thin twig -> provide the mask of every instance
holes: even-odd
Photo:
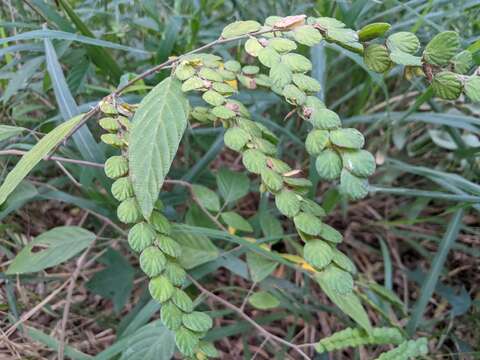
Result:
[[[26,321],[42,308],[45,305],[49,302],[59,293],[66,287],[69,282],[69,280],[67,280],[59,287],[50,294],[43,300],[19,319],[18,321],[9,328],[7,330],[1,339],[3,340],[3,338],[8,338],[19,326]]]
[[[311,360],[311,358],[302,350],[300,346],[287,341],[271,333],[265,329],[246,314],[239,308],[228,301],[222,298],[211,292],[205,288],[203,286],[190,276],[189,277],[190,281],[204,294],[216,301],[222,304],[226,307],[232,310],[258,330],[264,337],[270,341],[276,342],[284,345],[294,350],[305,359]]]
[[[78,277],[85,261],[87,255],[94,245],[96,238],[95,239],[84,252],[77,261],[76,269],[70,278],[70,282],[68,287],[65,305],[62,318],[60,334],[58,349],[58,360],[64,360],[65,337],[66,333],[66,327],[70,310],[70,306],[72,301],[73,291]]]
[[[51,160],[60,162],[71,163],[75,164],[88,166],[102,168],[104,167],[104,164],[91,162],[83,160],[80,160],[67,158],[56,156],[48,156],[50,157],[45,157],[44,160]],[[0,150],[0,156],[3,155],[12,155],[21,156],[25,155],[28,151],[24,151],[15,149],[10,149],[6,150]]]
[[[192,184],[183,180],[165,180],[164,183],[169,184],[167,183],[183,186],[188,188],[191,195],[192,199],[209,218],[213,223],[222,230],[226,232],[228,232],[228,230],[224,225],[219,222],[217,218],[210,213],[201,203],[197,198],[194,193]]]
[[[257,282],[253,282],[253,283],[248,291],[248,292],[243,301],[240,307],[240,310],[243,312],[246,305],[251,294],[255,288],[257,284]]]
[[[175,58],[172,58],[158,65],[151,68],[140,74],[113,92],[102,99],[108,101],[117,97],[123,93],[126,89],[130,87],[135,83],[157,72],[181,61],[186,57],[210,48],[220,44],[257,36],[264,34],[273,32],[273,29],[269,29],[226,39],[220,38],[214,41],[200,47]],[[90,119],[99,113],[100,113],[100,102],[92,108],[88,112],[84,114],[80,122],[70,131],[65,136],[62,141],[58,143],[53,152],[57,150],[61,143],[65,142],[70,137],[77,131]],[[275,31],[284,31],[279,29],[275,29]]]

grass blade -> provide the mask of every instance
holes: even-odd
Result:
[[[119,66],[109,53],[105,49],[97,47],[88,47],[87,50],[93,62],[106,73],[110,75],[112,79],[118,82],[122,74],[122,71]],[[58,2],[75,25],[78,30],[85,36],[91,38],[95,38],[95,36],[82,21],[76,14],[75,12],[69,4],[67,0],[58,0]]]
[[[54,48],[50,40],[46,39],[44,41],[47,66],[48,72],[50,76],[56,99],[60,109],[60,112],[64,120],[72,118],[80,113],[76,103],[68,87]],[[84,126],[73,135],[73,139],[80,152],[85,160],[96,162],[103,162],[104,160],[102,153],[98,145],[95,141],[88,127]]]
[[[457,238],[462,224],[462,220],[464,213],[464,209],[459,209],[454,214],[450,222],[433,260],[431,269],[425,281],[422,286],[420,293],[420,297],[417,301],[413,309],[411,318],[407,325],[407,331],[410,336],[414,334],[420,322],[422,321],[426,306],[430,300],[435,288],[447,256],[452,246]]]
[[[23,40],[29,40],[50,39],[74,41],[99,47],[106,47],[124,51],[141,53],[145,54],[149,54],[149,52],[144,50],[134,48],[90,37],[57,30],[46,29],[42,30],[35,30],[0,39],[0,45],[11,42]]]

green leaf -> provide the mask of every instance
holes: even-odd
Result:
[[[330,139],[332,143],[340,147],[354,149],[361,149],[364,145],[364,138],[362,134],[357,129],[353,128],[344,128],[340,129],[331,131],[330,135]]]
[[[10,195],[7,200],[0,208],[0,220],[3,220],[6,216],[20,208],[25,204],[30,201],[35,197],[39,195],[39,193],[36,188],[33,184],[27,181],[22,181],[15,189]]]
[[[358,32],[359,40],[362,42],[369,41],[379,37],[385,34],[391,27],[391,25],[387,23],[383,22],[380,22],[376,23],[372,23],[365,26],[361,28]]]
[[[435,94],[441,98],[447,100],[456,100],[460,95],[462,91],[462,83],[459,78],[455,73],[448,71],[443,71],[435,75],[432,82],[432,87]]]
[[[325,210],[318,204],[316,202],[306,198],[303,198],[301,203],[301,207],[302,211],[306,212],[318,217],[322,217],[326,215]]]
[[[372,44],[367,46],[363,54],[364,58],[365,64],[370,70],[380,73],[387,71],[391,67],[391,62],[387,48],[383,45],[377,44]]]
[[[9,37],[7,37],[0,39],[0,45],[21,40],[35,40],[44,39],[61,40],[74,41],[82,43],[101,47],[117,49],[118,50],[133,52],[145,54],[150,54],[144,50],[126,46],[107,41],[102,40],[76,34],[69,32],[47,29],[45,30],[37,30],[25,32]]]
[[[280,54],[273,49],[269,47],[266,47],[258,51],[258,58],[261,63],[265,66],[269,68],[278,63],[282,60]]]
[[[250,141],[251,137],[246,131],[238,127],[232,127],[227,130],[224,135],[224,142],[227,147],[237,152],[242,150],[246,144]]]
[[[460,45],[460,39],[458,33],[453,31],[446,31],[438,34],[427,44],[423,53],[423,57],[428,63],[439,66],[442,66],[447,64],[457,52]]]
[[[8,139],[9,138],[20,134],[27,130],[24,128],[15,126],[3,125],[0,124],[0,141],[3,141]]]
[[[344,168],[341,172],[340,187],[340,192],[345,195],[352,200],[358,200],[363,198],[368,195],[368,183],[366,179],[358,177],[354,175]]]
[[[369,318],[365,310],[361,304],[357,296],[352,292],[346,294],[338,293],[336,283],[337,279],[336,274],[339,270],[332,272],[335,267],[330,266],[324,270],[314,275],[316,280],[322,289],[334,304],[338,306],[341,310],[349,316],[369,334],[372,330]]]
[[[106,268],[94,274],[92,278],[86,283],[86,288],[92,292],[107,299],[111,299],[113,303],[115,312],[119,313],[127,302],[133,287],[133,283],[135,271],[126,258],[120,253],[110,248],[109,248],[105,254],[100,257],[98,261],[106,266]]]
[[[207,357],[215,358],[219,358],[220,356],[218,351],[215,347],[213,343],[204,341],[200,341],[198,346],[200,351],[204,353]]]
[[[161,250],[155,246],[150,246],[145,249],[142,252],[139,259],[140,267],[145,274],[149,277],[153,277],[161,274],[165,267],[167,261],[166,258]]]
[[[405,341],[397,347],[381,354],[376,360],[402,360],[417,359],[427,355],[429,351],[428,346],[428,339],[424,337],[414,340]]]
[[[297,73],[295,73],[292,78],[293,82],[300,90],[312,93],[315,93],[321,90],[321,86],[319,82],[315,79],[309,76],[303,74]]]
[[[186,92],[203,88],[205,85],[204,81],[200,78],[196,76],[194,76],[183,82],[181,86],[181,91]]]
[[[266,185],[268,189],[274,192],[280,191],[282,189],[283,185],[283,180],[281,175],[270,169],[266,167],[264,168],[263,168],[261,172],[261,176],[262,182]]]
[[[326,130],[312,130],[308,135],[305,142],[305,146],[307,151],[310,155],[317,155],[321,153],[325,148],[329,142],[329,132]]]
[[[181,256],[182,252],[182,248],[177,241],[176,241],[172,238],[168,236],[160,235],[162,236],[157,236],[156,242],[158,246],[165,254],[175,258]]]
[[[357,33],[351,29],[343,28],[332,28],[327,31],[327,40],[331,41],[335,43],[348,50],[359,53],[363,52],[363,45],[358,42],[359,39]]]
[[[258,309],[265,310],[271,309],[279,306],[280,305],[280,301],[274,296],[268,292],[266,291],[260,291],[251,295],[248,300],[251,305]]]
[[[245,43],[245,51],[250,55],[257,58],[259,51],[263,49],[263,47],[257,39],[252,37],[253,38],[249,38]]]
[[[261,152],[254,149],[250,149],[244,152],[242,161],[245,167],[248,171],[256,174],[260,174],[262,170],[266,167],[266,156]]]
[[[320,32],[312,26],[308,25],[303,26],[295,27],[292,32],[294,40],[299,43],[308,46],[313,46],[319,43],[323,38]]]
[[[95,64],[104,71],[110,75],[114,82],[119,82],[122,72],[119,66],[111,55],[102,47],[87,46],[87,51],[90,57]],[[59,0],[58,3],[62,7],[80,32],[89,39],[104,42],[101,40],[96,40],[94,35],[82,21],[80,18],[71,7],[67,1],[68,0]]]
[[[188,313],[193,311],[193,303],[190,297],[182,290],[177,288],[176,290],[175,288],[171,299],[174,304],[180,309],[184,312]]]
[[[106,176],[112,179],[116,179],[128,175],[128,163],[127,159],[120,155],[116,155],[109,158],[105,161],[105,165],[104,169]]]
[[[220,209],[220,200],[217,194],[213,191],[206,187],[202,185],[193,185],[192,188],[193,194],[198,202],[208,210],[215,212],[218,212]]]
[[[293,217],[299,213],[300,209],[300,200],[295,192],[287,189],[283,189],[280,193],[276,194],[275,201],[276,206],[280,212],[284,215],[288,217]]]
[[[153,227],[155,230],[162,234],[166,234],[167,235],[170,233],[171,229],[171,225],[167,218],[161,213],[158,211],[154,211],[150,217],[149,222]]]
[[[223,77],[215,70],[208,67],[202,67],[198,73],[198,77],[199,76],[204,79],[211,81],[221,82],[223,81]]]
[[[319,129],[323,129],[327,130],[336,129],[341,126],[341,121],[339,117],[335,112],[325,108],[319,108],[317,103],[317,108],[313,108],[313,111],[310,116],[309,120],[315,128]],[[310,108],[310,106],[308,103],[310,97],[307,97],[307,107]]]
[[[60,125],[46,135],[27,152],[7,175],[3,183],[0,187],[0,205],[4,203],[7,198],[10,194],[20,183],[36,165],[39,162],[57,145],[67,136],[72,129],[79,124],[81,120],[81,116],[78,116]]]
[[[275,63],[277,64],[272,64],[271,69],[270,67],[269,77],[273,86],[278,86],[276,87],[282,88],[292,82],[292,72],[288,66],[282,63]]]
[[[289,53],[291,54],[286,54],[281,57],[281,61],[293,71],[296,72],[306,72],[311,70],[312,68],[312,64],[309,59],[302,55],[294,53]]]
[[[173,331],[177,330],[181,326],[183,313],[174,303],[169,302],[162,305],[161,310],[161,320],[165,325],[169,329]]]
[[[287,85],[283,88],[282,94],[285,98],[287,102],[293,105],[301,105],[305,102],[306,98],[306,94],[302,91],[296,86],[291,84]]]
[[[249,268],[250,274],[254,282],[258,282],[262,281],[266,278],[275,270],[279,263],[273,260],[250,251],[248,251],[246,257],[247,263]]]
[[[454,66],[454,70],[456,73],[465,74],[468,72],[473,65],[473,57],[471,52],[467,50],[465,50],[455,55],[451,61],[451,62]]]
[[[236,116],[236,113],[230,109],[225,106],[217,106],[212,109],[212,114],[221,119],[228,119],[232,118]]]
[[[272,215],[266,211],[260,211],[259,217],[260,227],[265,237],[274,237],[278,238],[283,236],[284,232],[282,224],[278,218]]]
[[[179,350],[186,356],[193,356],[196,348],[199,342],[199,337],[193,332],[182,326],[180,329],[175,332],[175,342]]]
[[[226,203],[230,203],[235,201],[243,197],[248,194],[249,190],[250,182],[248,176],[243,173],[238,172],[234,172],[226,168],[221,168],[218,172],[216,178],[218,189],[225,202]]]
[[[71,258],[89,246],[95,238],[94,234],[79,227],[71,226],[63,226],[54,228],[39,235],[35,239],[22,249],[9,266],[5,274],[21,274],[39,271],[59,264]]]
[[[419,67],[423,66],[421,57],[418,57],[398,50],[394,50],[390,55],[390,59],[395,63],[400,65],[409,66],[415,66]]]
[[[229,60],[225,62],[224,66],[226,70],[236,73],[240,71],[241,69],[241,65],[238,61],[234,60]]]
[[[320,219],[313,215],[305,212],[301,212],[295,216],[293,220],[296,228],[306,234],[314,236],[319,235],[321,232],[323,224]]]
[[[352,151],[348,151],[342,152],[343,166],[349,171],[353,174],[360,177],[367,177],[373,174],[375,170],[376,166],[375,159],[373,155],[369,152],[365,150],[354,150]]]
[[[377,327],[372,329],[372,333],[370,334],[366,333],[362,328],[348,328],[338,331],[327,337],[322,338],[315,346],[316,351],[320,353],[330,352],[343,349],[349,347],[358,347],[364,345],[400,344],[404,341],[404,337],[402,333],[399,329],[392,327]]]
[[[268,43],[268,46],[273,48],[276,51],[280,53],[286,53],[294,50],[298,47],[297,46],[295,42],[284,38],[279,37],[271,39]]]
[[[466,95],[474,102],[480,102],[480,76],[474,75],[470,76],[472,77],[467,78],[464,90]]]
[[[141,220],[141,211],[138,204],[137,200],[134,198],[128,198],[120,203],[117,208],[117,216],[120,221],[127,224],[131,223],[135,223]]]
[[[213,106],[219,106],[225,103],[225,97],[213,90],[207,90],[202,96],[203,100],[209,104]]]
[[[404,52],[410,54],[415,54],[418,50],[420,46],[420,42],[416,36],[416,35],[410,32],[398,32],[389,36],[386,43],[391,52],[398,51]]]
[[[227,39],[240,36],[260,30],[261,26],[258,22],[250,20],[246,21],[238,21],[230,24],[225,27],[222,32],[221,37]]]
[[[134,116],[129,143],[129,157],[130,173],[135,193],[144,217],[148,218],[158,197],[161,188],[175,156],[181,139],[186,128],[189,109],[188,101],[181,90],[180,82],[174,78],[168,77],[152,89],[148,95],[142,100]]]
[[[354,263],[344,254],[336,249],[333,249],[333,261],[337,266],[346,271],[354,275],[357,271]]]
[[[47,67],[48,73],[50,76],[56,100],[58,104],[60,112],[64,121],[66,121],[80,114],[80,112],[73,96],[71,93],[56,54],[54,47],[48,39],[45,39],[44,42]],[[83,126],[82,128],[78,129],[72,137],[83,158],[86,160],[94,162],[103,162],[104,160],[103,153],[94,138],[92,134],[87,126]]]
[[[338,178],[340,175],[342,167],[342,160],[339,154],[335,150],[327,148],[320,153],[317,158],[315,164],[316,169],[318,174],[321,179],[328,180],[330,181]]]
[[[122,341],[126,341],[126,346],[119,360],[169,360],[174,357],[175,349],[174,334],[165,327],[159,319],[142,327],[127,337],[122,339]]]
[[[184,314],[182,318],[183,325],[187,328],[193,331],[200,332],[204,332],[209,330],[212,326],[212,319],[207,314],[197,311],[188,314]]]
[[[219,252],[217,248],[208,237],[200,234],[185,231],[180,227],[176,227],[172,234],[178,244],[180,244],[182,248],[182,252],[178,260],[184,269],[190,269],[214,260],[218,258]]]
[[[228,212],[225,212],[221,214],[221,218],[227,225],[228,226],[235,229],[246,232],[251,232],[254,230],[253,229],[249,222],[243,218],[243,217],[236,213],[232,211]]]
[[[169,279],[166,276],[162,275],[154,278],[150,280],[149,285],[149,291],[153,299],[154,299],[160,303],[164,302],[171,298],[173,294],[175,289]]]
[[[118,179],[112,184],[111,191],[113,196],[116,200],[121,201],[125,200],[130,197],[134,196],[133,186],[129,178],[130,177],[123,177]]]
[[[304,249],[304,259],[311,265],[318,269],[322,269],[331,263],[333,256],[333,252],[332,247],[325,242],[320,240],[310,240],[306,242]]]
[[[334,243],[340,243],[344,240],[342,234],[332,227],[327,224],[323,224],[321,233],[319,235],[321,238],[327,241]]]
[[[181,62],[176,68],[174,73],[177,78],[182,81],[184,81],[190,78],[194,75],[195,75],[195,68],[186,62]]]

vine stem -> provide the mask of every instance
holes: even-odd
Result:
[[[255,37],[266,33],[286,31],[286,30],[270,28],[268,29],[226,39],[220,38],[182,55],[178,57],[172,58],[143,72],[113,92],[102,99],[102,100],[106,100],[115,98],[122,94],[124,91],[135,83],[169,66],[178,63],[188,56],[202,51],[218,45],[238,40],[241,40],[250,37]],[[100,101],[86,113],[83,116],[79,123],[67,133],[61,142],[54,148],[52,152],[55,152],[57,148],[83,126],[88,120],[92,118],[100,112]]]
[[[302,345],[298,345],[294,344],[275,335],[271,333],[265,329],[246,314],[239,308],[233,304],[210,291],[205,288],[193,278],[194,277],[189,276],[190,281],[205,295],[220,303],[226,307],[232,310],[258,330],[267,340],[273,341],[284,345],[294,350],[305,359],[311,360],[311,358],[301,349]]]

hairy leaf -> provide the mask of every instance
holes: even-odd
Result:
[[[173,78],[169,77],[153,88],[140,104],[134,116],[130,138],[129,155],[130,174],[136,196],[145,219],[149,217],[153,209],[154,204],[157,199],[164,180],[169,170],[186,127],[189,108],[188,101],[182,92],[180,83]]]

